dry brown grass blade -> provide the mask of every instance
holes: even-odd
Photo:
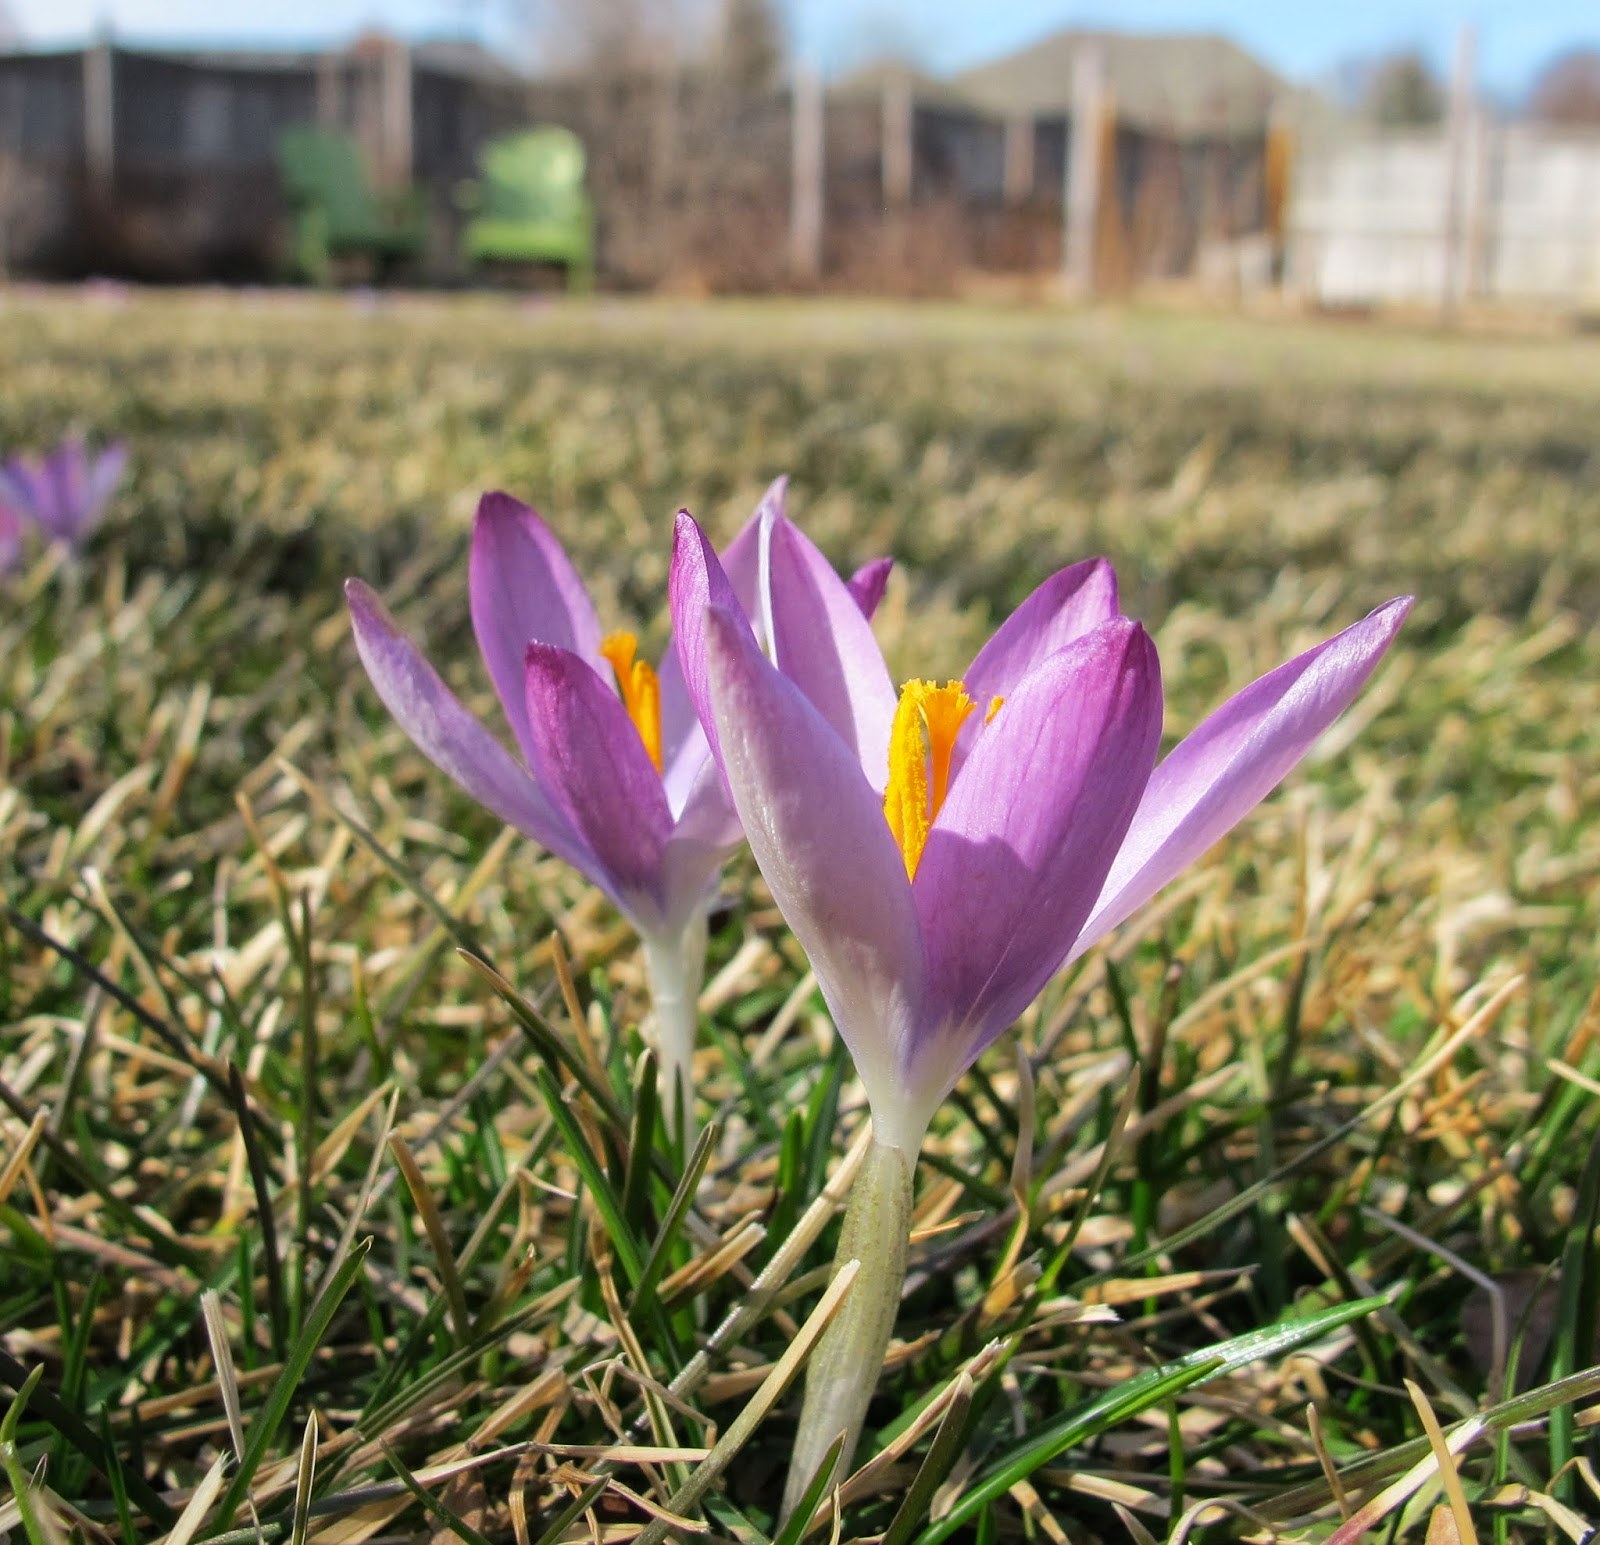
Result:
[[[1455,1538],[1459,1545],[1477,1545],[1477,1537],[1454,1454],[1450,1451],[1436,1415],[1421,1388],[1413,1380],[1405,1379],[1404,1385],[1422,1423],[1436,1462],[1454,1522]]]
[[[678,1515],[695,1506],[709,1488],[726,1469],[792,1381],[852,1287],[859,1270],[859,1262],[845,1262],[796,1337],[753,1396],[683,1486],[669,1500],[666,1507]],[[639,1536],[638,1545],[659,1545],[669,1526],[660,1518]]]
[[[217,1377],[216,1386],[223,1404],[235,1460],[242,1461],[245,1450],[245,1443],[239,1385],[220,1298],[214,1290],[206,1289],[201,1293],[201,1307]]]
[[[1313,1401],[1306,1406],[1308,1430],[1312,1444],[1332,1496],[1344,1521],[1350,1518],[1352,1510],[1344,1485],[1323,1435],[1321,1418],[1316,1405]]]
[[[189,1545],[198,1535],[210,1510],[221,1495],[230,1457],[224,1453],[218,1454],[191,1495],[174,1528],[165,1536],[159,1545]]]

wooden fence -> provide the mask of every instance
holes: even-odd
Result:
[[[373,38],[331,54],[176,54],[101,45],[83,52],[0,54],[0,270],[64,275],[102,273],[157,279],[263,279],[280,269],[285,219],[272,162],[275,140],[288,125],[312,120],[352,133],[379,183],[420,185],[430,202],[432,239],[419,278],[457,281],[458,189],[490,137],[529,123],[568,124],[588,145],[602,277],[613,284],[758,289],[809,283],[889,289],[946,289],[968,270],[1027,273],[1058,271],[1072,255],[1063,234],[1070,217],[1083,232],[1074,261],[1079,282],[1117,288],[1193,272],[1207,248],[1273,228],[1268,136],[1182,138],[1116,120],[1104,95],[1082,99],[1072,116],[1000,119],[949,100],[919,101],[907,82],[889,78],[877,92],[828,93],[810,76],[779,92],[740,92],[721,79],[688,72],[554,81],[526,80],[478,51]],[[1072,118],[1096,126],[1075,158]]]

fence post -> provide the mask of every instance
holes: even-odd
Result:
[[[85,164],[90,187],[96,196],[108,200],[113,191],[115,178],[114,61],[112,44],[108,34],[102,33],[85,52],[82,60]]]
[[[413,126],[413,76],[410,49],[402,38],[390,38],[385,41],[380,64],[380,139],[385,174],[392,186],[403,187],[411,181],[414,163]]]
[[[900,67],[891,67],[885,75],[883,86],[881,172],[883,201],[886,210],[896,210],[910,203],[912,194],[914,158],[914,101],[910,71]]]
[[[1268,242],[1272,281],[1282,287],[1286,277],[1290,208],[1293,191],[1295,144],[1291,130],[1280,108],[1270,116],[1265,139],[1263,165],[1264,226]]]
[[[1471,155],[1475,116],[1476,34],[1473,26],[1465,23],[1458,32],[1451,82],[1446,133],[1446,180],[1444,218],[1441,234],[1441,313],[1447,320],[1454,315],[1466,291],[1470,265],[1468,208],[1473,197]]]
[[[823,96],[820,75],[811,67],[802,65],[796,68],[792,91],[792,160],[790,252],[792,276],[803,282],[813,282],[820,277],[822,265],[824,140]]]
[[[653,131],[651,138],[650,172],[652,205],[658,220],[669,206],[676,180],[680,155],[680,68],[675,55],[670,55],[662,61],[653,78]]]
[[[1072,106],[1068,125],[1069,149],[1065,192],[1064,269],[1066,279],[1083,294],[1092,295],[1095,288],[1098,215],[1101,207],[1102,127],[1106,102],[1105,52],[1100,45],[1086,42],[1079,47],[1073,61]]]
[[[1006,203],[1013,205],[1025,203],[1032,194],[1035,174],[1035,125],[1032,115],[1014,114],[1007,117],[1004,128],[1003,165],[1003,190]]]
[[[341,94],[343,55],[339,50],[329,48],[318,55],[315,68],[315,94],[316,120],[319,128],[332,131],[341,127],[343,116]]]

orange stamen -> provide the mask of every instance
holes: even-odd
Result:
[[[663,769],[660,689],[656,671],[645,661],[637,658],[637,638],[631,633],[619,630],[608,635],[600,644],[600,652],[613,668],[622,702],[657,772]]]

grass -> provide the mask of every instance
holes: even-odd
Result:
[[[897,672],[943,676],[1051,569],[1101,550],[1160,643],[1174,735],[1251,677],[1403,589],[1421,598],[1391,662],[1311,763],[1187,878],[1052,987],[946,1104],[918,1174],[916,1231],[897,1340],[840,1513],[843,1534],[896,1541],[1418,1535],[1441,1506],[1462,1539],[1541,1539],[1600,1507],[1588,1440],[1596,1401],[1600,857],[1600,520],[1595,519],[1600,346],[1143,315],[836,306],[514,308],[506,303],[163,297],[118,304],[45,294],[11,298],[0,334],[0,446],[41,446],[72,427],[133,443],[132,480],[81,566],[39,557],[0,584],[0,1370],[6,1527],[43,1539],[622,1539],[685,1506],[701,1539],[770,1540],[795,1408],[778,1386],[824,1286],[841,1174],[865,1110],[799,956],[747,861],[731,865],[714,934],[697,1075],[710,1136],[689,1166],[666,1139],[641,1062],[642,971],[628,933],[585,885],[462,799],[385,719],[353,657],[338,588],[347,573],[373,581],[476,707],[491,697],[466,626],[464,540],[477,492],[502,485],[537,502],[569,544],[607,619],[660,638],[670,511],[685,502],[725,538],[782,470],[799,520],[843,566],[891,550],[900,562],[879,626]]]

